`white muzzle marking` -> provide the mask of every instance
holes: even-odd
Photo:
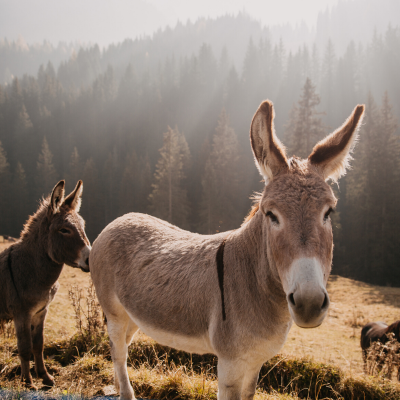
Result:
[[[330,303],[328,294],[325,288],[325,282],[321,263],[315,258],[300,258],[293,262],[287,275],[287,280],[284,286],[291,316],[297,325],[304,328],[311,328],[319,326],[325,317]]]

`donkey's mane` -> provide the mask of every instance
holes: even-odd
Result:
[[[259,209],[262,196],[262,192],[256,192],[249,198],[253,200],[253,204],[251,209],[247,216],[245,218],[242,224],[243,225],[244,224],[253,218]]]
[[[48,198],[42,198],[38,209],[33,215],[29,216],[28,220],[25,222],[22,232],[21,230],[20,238],[21,240],[25,239],[38,228],[41,222],[45,216],[49,206],[50,202],[50,196],[46,197]]]

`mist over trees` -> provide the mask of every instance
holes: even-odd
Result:
[[[333,220],[335,240],[333,272],[377,283],[400,285],[400,214],[396,211],[400,200],[400,151],[398,122],[400,114],[400,29],[389,26],[383,34],[375,33],[364,47],[350,40],[345,51],[339,55],[334,41],[327,39],[321,52],[317,46],[304,44],[295,51],[289,51],[283,40],[273,41],[267,36],[250,35],[234,52],[219,35],[215,39],[195,32],[195,23],[156,33],[153,37],[126,41],[101,50],[97,45],[79,51],[55,68],[52,62],[41,64],[36,74],[19,75],[0,87],[0,233],[18,236],[26,217],[35,210],[40,197],[48,194],[59,179],[66,179],[67,190],[72,190],[79,178],[84,182],[82,214],[86,222],[88,236],[92,242],[107,223],[130,211],[151,213],[186,229],[208,234],[238,227],[251,206],[250,194],[264,188],[250,149],[248,133],[252,116],[262,100],[269,97],[275,104],[277,133],[288,149],[288,155],[307,156],[315,143],[343,123],[357,103],[366,103],[366,115],[354,156],[353,167],[334,189],[339,201]],[[228,23],[232,33],[239,17],[225,17],[209,22],[213,29],[223,31]],[[257,30],[257,23],[243,16],[245,23]]]

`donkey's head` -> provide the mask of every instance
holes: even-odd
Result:
[[[308,159],[302,160],[296,157],[287,160],[284,148],[275,134],[273,121],[274,117],[274,110],[271,102],[265,101],[260,106],[253,118],[250,133],[251,144],[258,169],[265,180],[266,186],[259,204],[259,209],[264,215],[263,230],[266,244],[268,263],[276,270],[286,295],[290,313],[298,326],[305,327],[315,327],[321,324],[329,308],[329,299],[326,289],[326,284],[330,273],[333,253],[333,242],[331,221],[329,215],[334,209],[337,201],[330,186],[325,182],[330,179],[335,181],[345,173],[364,112],[364,105],[358,105],[343,125],[316,145]]]
[[[83,188],[82,180],[78,182],[74,190],[66,197],[64,197],[65,180],[61,180],[53,189],[47,211],[47,217],[49,222],[48,253],[51,259],[60,264],[66,264],[72,267],[80,268],[85,272],[89,272],[89,255],[91,248],[90,243],[85,233],[84,226],[84,221],[78,213],[81,205],[81,199]]]

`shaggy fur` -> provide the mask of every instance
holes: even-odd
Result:
[[[44,323],[48,308],[59,287],[57,280],[62,270],[64,263],[88,271],[88,257],[90,249],[90,245],[84,230],[84,221],[78,214],[83,183],[79,181],[75,190],[64,200],[64,188],[65,182],[61,181],[55,187],[50,197],[42,201],[36,213],[30,217],[24,227],[19,240],[0,254],[0,320],[14,320],[17,336],[19,357],[21,361],[22,380],[29,387],[36,389],[32,382],[29,365],[32,352],[34,356],[36,372],[46,386],[54,386],[54,378],[47,372],[43,359],[43,335]]]
[[[331,268],[333,244],[329,212],[336,206],[336,200],[324,174],[328,169],[335,170],[325,158],[311,161],[294,158],[287,160],[283,147],[275,136],[273,125],[273,106],[269,100],[260,105],[251,123],[250,138],[255,160],[261,173],[266,180],[266,186],[250,215],[238,230],[212,235],[201,235],[188,232],[148,215],[132,213],[119,218],[108,225],[94,242],[90,258],[90,270],[99,301],[107,317],[115,374],[115,384],[123,399],[134,399],[126,368],[127,349],[135,332],[139,329],[163,344],[190,352],[216,354],[218,358],[219,400],[251,400],[254,395],[259,371],[263,363],[277,353],[283,345],[293,320],[302,327],[315,327],[322,323],[329,306],[326,284]],[[345,135],[348,141],[353,141],[352,135]],[[333,135],[343,135],[341,129]],[[344,145],[343,152],[347,152],[349,147]]]

